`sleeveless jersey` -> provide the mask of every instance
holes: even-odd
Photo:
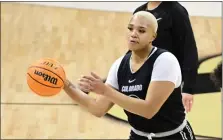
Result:
[[[172,130],[176,128],[182,123],[185,118],[184,108],[182,103],[181,86],[177,87],[179,88],[176,88],[166,101],[158,112],[153,118],[149,119],[145,118],[124,110],[128,118],[128,121],[131,126],[138,130],[151,133],[163,132]],[[119,88],[119,92],[123,93],[124,94],[133,98],[139,98],[145,100],[147,94],[147,90],[150,83],[153,67],[155,61],[159,56],[161,54],[168,51],[158,48],[157,49],[145,62],[136,72],[132,73],[130,67],[130,62],[131,52],[127,53],[123,58],[121,62],[120,66],[118,70],[117,76]]]

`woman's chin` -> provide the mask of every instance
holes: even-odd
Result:
[[[138,49],[137,45],[128,44],[128,46],[129,50],[134,51]]]
[[[128,47],[130,51],[136,51],[141,49],[136,46],[130,46]]]

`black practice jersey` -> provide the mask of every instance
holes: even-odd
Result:
[[[170,63],[165,59],[169,56],[174,57],[173,55],[165,50],[154,47],[157,49],[152,51],[153,53],[140,68],[139,70],[133,73],[130,67],[130,62],[131,52],[128,53],[119,60],[119,65],[115,68],[111,68],[110,73],[106,82],[111,85],[122,93],[133,98],[145,99],[147,94],[147,90],[151,80],[152,74],[157,75],[162,75],[158,73],[161,73],[166,70],[160,69],[164,63]],[[172,130],[178,127],[182,123],[185,118],[185,112],[182,102],[181,89],[180,85],[181,81],[179,81],[173,92],[158,112],[152,119],[148,119],[124,110],[128,118],[129,124],[136,129],[141,131],[154,133],[158,132],[162,132]],[[154,72],[155,62],[157,67],[161,67],[159,69]],[[181,74],[180,71],[170,71],[169,73],[177,73]],[[111,71],[116,71],[116,74],[111,74]],[[157,62],[156,62],[159,57],[159,61],[162,61],[162,63]],[[165,69],[168,69],[168,64],[166,67],[164,66]],[[114,75],[113,78],[111,78],[111,75]],[[116,80],[113,79],[118,79],[116,84]],[[173,62],[172,65],[176,65]],[[160,58],[162,54],[162,59]],[[156,75],[152,77],[157,77]],[[167,73],[163,74],[168,74],[168,70]],[[175,58],[174,61],[175,63]],[[116,64],[117,66],[117,61]]]

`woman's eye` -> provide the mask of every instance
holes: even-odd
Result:
[[[139,30],[140,33],[145,33],[145,30]]]
[[[132,28],[130,27],[127,28],[130,30],[132,30]]]

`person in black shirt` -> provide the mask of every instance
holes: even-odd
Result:
[[[71,98],[84,107],[95,116],[100,117],[106,114],[114,104],[116,104],[123,108],[128,118],[128,121],[132,128],[129,139],[132,140],[160,139],[195,140],[195,136],[191,127],[185,116],[186,116],[182,101],[181,87],[182,77],[180,65],[176,57],[171,53],[164,49],[162,49],[152,45],[153,40],[156,38],[158,25],[156,18],[148,12],[141,11],[134,14],[130,20],[128,26],[128,47],[131,52],[125,54],[116,60],[111,67],[105,84],[99,76],[94,73],[82,77],[79,81],[78,86],[73,85],[68,79],[65,81],[64,90]],[[96,93],[98,95],[97,99],[93,98],[82,91],[88,91]]]
[[[179,3],[175,1],[162,1],[154,2],[150,1],[138,7],[133,13],[133,14],[139,11],[147,11],[153,14],[156,18],[159,26],[156,39],[153,41],[153,45],[167,50],[174,54],[177,58],[180,64],[182,70],[183,78],[183,89],[182,87],[183,103],[185,108],[187,112],[190,112],[193,104],[193,89],[196,82],[197,71],[198,65],[198,54],[195,40],[192,28],[188,14],[187,10]]]

